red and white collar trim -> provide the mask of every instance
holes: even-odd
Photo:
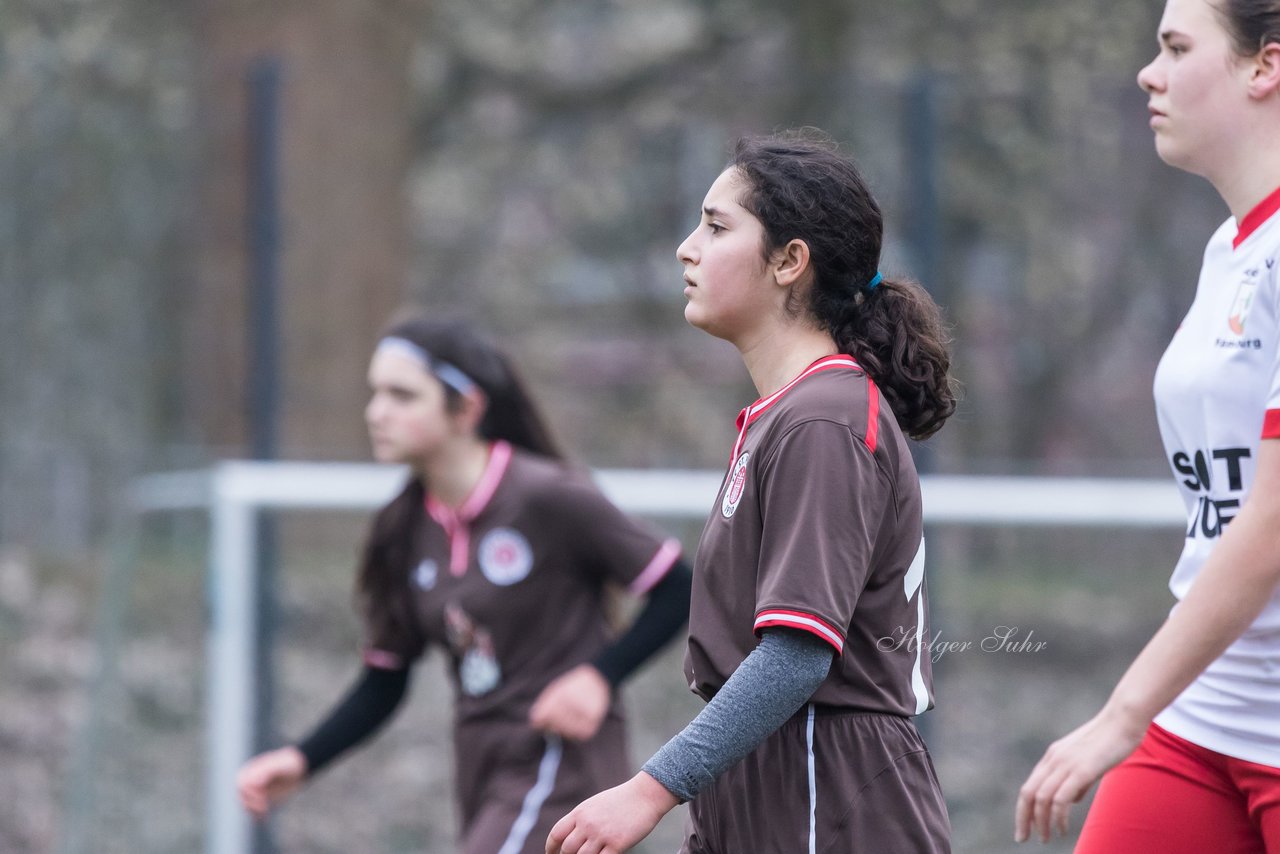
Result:
[[[425,500],[425,510],[445,531],[450,543],[450,572],[457,577],[465,572],[469,559],[469,525],[488,505],[497,489],[513,455],[513,448],[508,442],[499,440],[491,445],[489,458],[478,482],[464,501],[454,510],[428,493]]]
[[[850,356],[843,354],[822,357],[805,368],[802,372],[781,388],[740,411],[736,421],[739,432],[730,458],[730,471],[736,462],[745,437],[747,427],[761,416],[788,392],[802,380],[818,372],[833,369],[849,369],[862,370],[857,362]]]
[[[1239,247],[1244,241],[1270,218],[1280,210],[1280,189],[1279,187],[1257,205],[1240,221],[1237,234],[1233,240],[1233,249]]]

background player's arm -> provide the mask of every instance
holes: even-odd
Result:
[[[237,786],[244,808],[258,818],[264,818],[271,808],[290,796],[308,779],[341,754],[369,737],[394,714],[406,695],[409,679],[409,669],[382,669],[366,665],[359,678],[345,697],[315,729],[296,746],[287,746],[260,754],[247,761],[237,776]]]
[[[1256,473],[1248,498],[1225,531],[1188,592],[1120,680],[1105,706],[1093,719],[1051,745],[1020,790],[1015,819],[1015,837],[1022,842],[1035,830],[1046,841],[1054,828],[1065,835],[1070,804],[1078,802],[1100,776],[1131,753],[1156,715],[1162,711],[1257,618],[1280,582],[1280,439],[1267,439],[1260,442]]]
[[[586,740],[594,736],[608,711],[612,698],[612,691],[679,632],[687,622],[692,574],[684,560],[678,560],[667,573],[647,594],[645,605],[625,633],[600,653],[593,662],[576,667],[549,683],[536,700],[530,711],[530,722],[533,727],[573,740]]]

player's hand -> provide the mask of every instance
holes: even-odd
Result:
[[[237,773],[237,787],[241,802],[245,809],[257,819],[264,819],[271,808],[293,794],[302,784],[306,777],[307,765],[305,757],[295,747],[285,747],[260,754],[247,761]]]
[[[678,804],[677,798],[647,773],[641,772],[627,782],[596,795],[585,801],[554,825],[546,842],[545,854],[622,854],[644,839],[653,829],[665,814]]]
[[[528,718],[532,727],[543,732],[559,735],[572,741],[586,741],[595,735],[610,707],[612,699],[609,683],[595,667],[589,664],[582,664],[556,678],[543,689],[531,708]]]
[[[1104,773],[1127,757],[1141,741],[1145,728],[1123,720],[1104,709],[1097,716],[1051,745],[1020,789],[1015,814],[1015,841],[1026,841],[1033,830],[1047,843],[1054,830],[1065,837],[1070,807],[1080,801],[1091,787]]]

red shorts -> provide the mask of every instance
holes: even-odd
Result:
[[[1153,724],[1135,752],[1104,776],[1075,848],[1076,854],[1139,854],[1144,851],[1171,854],[1280,854],[1280,769],[1229,757],[1191,743]]]

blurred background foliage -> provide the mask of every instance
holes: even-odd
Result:
[[[1191,298],[1201,246],[1226,212],[1206,185],[1158,162],[1134,75],[1153,53],[1160,4],[1002,0],[798,0],[786,5],[743,0],[0,0],[0,640],[0,751],[41,781],[0,809],[0,849],[43,850],[56,840],[68,736],[85,717],[82,681],[92,669],[91,612],[103,583],[103,543],[123,514],[122,488],[133,475],[250,455],[248,77],[265,57],[281,69],[280,457],[303,459],[367,459],[361,419],[364,365],[379,328],[402,303],[468,314],[488,325],[518,359],[567,447],[590,466],[720,467],[736,414],[754,395],[733,348],[685,326],[675,245],[695,225],[699,204],[737,134],[810,124],[829,130],[863,165],[887,214],[886,272],[921,276],[953,320],[955,371],[966,391],[960,413],[931,444],[930,466],[949,473],[1165,474],[1149,392],[1155,362]],[[997,600],[1017,577],[1051,581],[1082,562],[1098,569],[1092,614],[1123,586],[1108,587],[1114,566],[1141,564],[1145,589],[1158,595],[1177,539],[1103,546],[1062,535],[1033,546],[1011,533],[944,532],[932,565],[957,603],[940,615],[980,633],[994,600],[962,596],[985,566]],[[199,570],[191,570],[187,615],[148,627],[146,602],[136,595],[130,612],[158,650],[194,631],[184,668],[199,667]],[[964,850],[997,850],[972,840],[1007,837],[1005,803],[953,806],[974,820]],[[325,604],[341,615],[356,526],[330,542],[341,581]],[[200,540],[180,525],[164,542],[199,560]],[[198,684],[156,704],[198,714]],[[190,827],[146,850],[191,850]],[[1056,733],[1053,720],[1020,746],[1027,757]],[[157,685],[174,674],[143,654]],[[1011,794],[1019,780],[999,778],[992,788]],[[920,97],[933,106],[933,121],[921,124]],[[30,710],[35,701],[61,711],[45,718]]]

